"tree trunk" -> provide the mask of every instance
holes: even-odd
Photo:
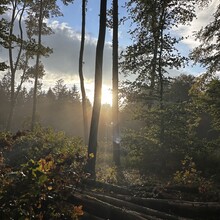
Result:
[[[77,203],[83,206],[86,212],[98,216],[99,218],[110,219],[130,220],[137,219],[143,220],[148,218],[143,218],[140,214],[134,211],[125,209],[123,205],[120,204],[120,207],[118,207],[113,204],[107,203],[88,195],[86,195],[76,193],[72,196],[69,196],[68,201],[68,202],[73,203],[71,202]]]
[[[160,132],[160,142],[162,147],[163,147],[164,141],[164,129],[165,131],[164,124],[164,114],[163,112],[164,108],[163,97],[164,89],[164,85],[162,63],[162,56],[164,44],[163,34],[165,19],[165,12],[164,8],[165,6],[163,3],[162,7],[163,5],[162,13],[160,19],[160,39],[159,62],[158,66],[159,80],[160,90],[159,88],[160,94],[160,105],[161,115]]]
[[[14,65],[13,58],[13,51],[12,42],[10,42],[9,51],[9,58],[11,74],[11,87],[10,106],[9,115],[8,117],[6,130],[10,130],[11,128],[12,121],[14,112],[15,105],[17,97],[15,93],[15,76],[20,58],[21,57],[21,53],[23,49],[23,31],[21,23],[22,23],[22,19],[24,11],[26,6],[26,2],[24,2],[20,15],[19,19],[19,23],[20,39],[21,41],[16,60],[15,64]],[[15,1],[12,11],[11,26],[10,24],[9,36],[12,37],[13,35],[14,28],[14,24],[16,17],[16,13],[18,1]]]
[[[97,41],[96,53],[95,74],[95,82],[94,99],[92,115],[90,131],[88,149],[88,163],[87,165],[88,171],[91,175],[91,178],[95,178],[95,168],[96,158],[97,146],[98,128],[100,112],[101,105],[101,101],[102,79],[102,75],[103,55],[105,38],[106,26],[106,14],[107,0],[101,0],[100,11],[100,18],[98,42]]]
[[[112,73],[113,77],[113,82],[112,80],[113,85],[112,110],[113,132],[113,160],[116,166],[119,167],[120,165],[120,143],[119,124],[119,118],[118,99],[118,0],[113,0],[113,55],[112,59],[113,61],[113,69]]]
[[[39,25],[38,42],[38,48],[36,60],[36,67],[35,80],[34,85],[33,102],[32,120],[31,123],[31,129],[33,132],[36,122],[36,113],[37,99],[38,81],[39,73],[38,75],[40,60],[40,56],[41,38],[42,32],[43,14],[43,0],[41,0],[40,3],[40,8],[39,21]]]
[[[84,52],[85,34],[85,26],[86,8],[86,0],[82,0],[82,23],[81,38],[81,42],[79,60],[79,73],[80,83],[82,98],[82,107],[83,115],[84,133],[84,141],[87,145],[88,143],[88,123],[87,106],[87,101],[85,89],[84,83],[83,70],[83,56]]]

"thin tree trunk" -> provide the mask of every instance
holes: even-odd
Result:
[[[9,58],[11,74],[11,89],[10,104],[9,117],[8,117],[6,130],[10,130],[11,128],[12,121],[14,112],[15,105],[17,96],[15,94],[15,76],[20,58],[21,57],[21,53],[23,49],[23,32],[22,25],[21,25],[23,13],[26,6],[26,2],[25,1],[21,11],[19,19],[19,23],[20,39],[21,41],[18,53],[15,64],[13,62],[13,51],[12,43],[10,43],[9,50]],[[10,36],[11,37],[12,37],[14,28],[14,22],[16,18],[17,15],[16,12],[18,1],[15,1],[13,7],[12,16],[9,34]]]
[[[83,70],[83,56],[84,52],[85,34],[85,27],[86,9],[86,0],[82,0],[82,23],[81,38],[81,42],[79,60],[79,73],[80,83],[82,98],[82,107],[83,115],[84,133],[84,141],[87,145],[88,143],[88,123],[87,106],[87,101],[85,89],[84,83]]]
[[[38,70],[39,72],[40,56],[41,39],[42,31],[43,13],[43,0],[41,0],[40,3],[40,7],[39,22],[39,26],[38,43],[38,48],[36,60],[36,66],[35,81],[34,85],[33,102],[32,120],[31,123],[31,129],[33,132],[36,122],[36,111],[37,101],[38,79],[39,75]]]
[[[12,50],[13,50],[12,46],[12,42],[10,40],[9,53],[10,70],[11,72],[11,82],[10,89],[11,87],[10,96],[10,108],[9,115],[7,123],[7,125],[6,129],[9,130],[11,129],[11,126],[13,111],[15,103],[14,97],[15,89],[15,73],[13,61],[13,54]],[[16,1],[14,6],[13,4],[12,14],[11,23],[10,27],[9,36],[11,36],[13,35],[13,31],[15,18],[16,6]]]
[[[88,163],[87,165],[88,171],[91,175],[91,178],[95,178],[95,168],[96,160],[97,146],[98,128],[100,112],[101,104],[102,79],[102,75],[103,55],[105,38],[106,26],[106,14],[107,0],[101,0],[100,11],[100,16],[99,33],[97,45],[96,49],[96,53],[95,74],[95,82],[94,99],[92,115],[90,131],[88,149]]]
[[[164,143],[164,129],[165,131],[164,124],[164,118],[163,114],[164,106],[163,101],[164,85],[162,69],[162,56],[164,43],[163,40],[163,33],[164,27],[165,13],[164,9],[165,5],[163,3],[162,6],[162,13],[160,19],[160,44],[159,59],[159,63],[158,67],[159,71],[158,70],[159,76],[160,94],[160,105],[161,115],[160,132],[160,142],[162,147]]]
[[[112,56],[113,62],[113,67],[112,71],[113,79],[112,83],[113,85],[112,107],[112,112],[113,130],[113,160],[116,166],[119,167],[120,165],[120,145],[119,126],[119,116],[118,97],[118,0],[113,0],[113,52]]]
[[[28,56],[26,52],[25,62],[24,67],[22,70],[21,80],[20,83],[17,88],[15,95],[15,100],[17,100],[19,93],[21,90],[23,84],[25,80],[25,76],[28,66],[29,57]]]
[[[150,103],[148,105],[149,108],[151,108],[153,104],[152,100],[155,98],[153,98],[155,86],[155,82],[157,67],[158,48],[159,44],[159,36],[158,32],[157,21],[156,2],[154,2],[154,14],[152,20],[151,27],[153,31],[154,46],[153,47],[153,57],[151,61],[150,83],[149,94]]]

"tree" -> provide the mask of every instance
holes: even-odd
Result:
[[[192,154],[195,148],[194,148],[197,143],[196,140],[195,133],[192,128],[192,123],[195,117],[194,112],[195,109],[191,106],[192,97],[188,94],[195,79],[191,76],[182,75],[182,76],[175,78],[167,84],[164,84],[164,95],[163,100],[165,104],[162,112],[157,104],[151,106],[151,108],[143,109],[142,103],[133,99],[131,90],[129,93],[127,107],[123,110],[128,114],[132,109],[137,110],[128,118],[132,118],[130,123],[132,126],[128,127],[124,133],[122,141],[122,149],[124,148],[128,155],[125,161],[127,166],[138,168],[143,172],[148,172],[156,174],[165,175],[172,174],[178,166],[179,160],[184,157],[185,154]],[[161,132],[161,114],[163,118],[164,131],[163,144],[161,144]],[[133,97],[137,97],[135,93]]]
[[[87,106],[87,100],[84,83],[83,68],[83,56],[84,52],[85,36],[85,28],[86,10],[86,6],[87,0],[82,0],[82,23],[81,38],[81,42],[79,60],[79,72],[80,84],[82,99],[82,107],[83,115],[84,133],[84,140],[87,145],[88,142],[88,123]]]
[[[128,10],[130,17],[136,24],[133,30],[130,31],[133,39],[133,45],[127,47],[123,55],[124,60],[122,63],[122,68],[125,73],[138,75],[135,81],[128,84],[136,93],[136,97],[142,104],[142,110],[140,114],[145,115],[146,110],[151,108],[153,106],[158,108],[158,117],[160,117],[160,121],[158,127],[160,130],[160,142],[163,146],[164,138],[164,121],[163,114],[165,106],[164,105],[164,87],[168,79],[165,75],[168,73],[168,69],[178,68],[184,65],[184,63],[188,58],[181,56],[176,47],[176,44],[183,40],[171,34],[170,30],[175,26],[188,24],[195,16],[195,0],[187,1],[180,1],[174,0],[170,1],[154,0],[149,0],[145,1],[139,0],[132,0],[127,3]]]
[[[36,66],[35,81],[34,86],[33,103],[33,110],[32,114],[31,129],[33,131],[36,121],[36,114],[37,96],[37,92],[38,74],[39,68],[40,56],[40,52],[37,53],[36,62]],[[40,0],[39,14],[38,23],[38,50],[40,50],[41,42],[42,29],[43,17],[43,0]]]
[[[201,41],[201,44],[197,47],[195,48],[191,54],[191,58],[196,62],[194,63],[199,63],[204,67],[206,68],[208,73],[215,73],[220,70],[220,61],[219,63],[220,57],[220,28],[220,4],[219,4],[214,14],[214,20],[207,25],[207,26],[203,28],[196,34],[196,38]]]
[[[113,94],[112,101],[112,113],[113,131],[113,160],[116,166],[120,166],[120,144],[119,125],[119,115],[118,96],[118,24],[118,0],[113,0],[113,55],[112,53],[113,65],[112,73],[113,77],[112,82],[113,87],[112,94]]]
[[[1,105],[0,112],[0,129],[4,130],[7,124],[7,117],[10,104],[10,78],[9,74],[6,74],[0,81],[0,103],[4,103],[5,104]]]
[[[8,27],[9,25],[7,21],[3,18],[1,18],[0,23],[0,45],[4,47],[5,48],[9,47],[8,46]],[[9,0],[3,0],[1,1],[0,10],[0,15],[4,14],[5,12],[8,8]],[[0,62],[0,71],[3,71],[8,68],[8,67],[5,62]]]
[[[87,164],[88,171],[91,175],[92,178],[95,178],[95,169],[96,157],[98,141],[97,142],[98,132],[99,118],[100,114],[101,102],[102,80],[102,73],[103,57],[104,45],[105,41],[106,23],[106,14],[107,0],[101,0],[100,3],[100,14],[99,33],[98,40],[96,50],[95,72],[95,81],[94,98],[91,123],[89,139],[88,150],[88,166]]]
[[[9,39],[8,44],[9,60],[11,75],[11,89],[10,104],[10,108],[6,130],[10,130],[16,101],[16,97],[15,92],[16,94],[15,87],[15,83],[16,71],[17,71],[24,47],[23,33],[22,22],[23,15],[26,7],[26,1],[22,2],[21,8],[18,10],[19,6],[21,2],[17,0],[13,0],[11,3],[12,9],[11,15],[11,19],[9,25],[9,30],[8,37]],[[14,28],[16,20],[16,19],[19,15],[19,37],[15,37],[14,32]],[[16,52],[14,52],[15,46],[15,44],[18,48],[18,53],[16,47]],[[15,61],[14,62],[14,57],[15,53],[16,55]]]
[[[61,79],[57,80],[57,81],[53,89],[52,89],[57,100],[63,100],[68,94],[67,87],[64,83],[64,80],[62,79]]]
[[[59,10],[59,8],[56,4],[56,0],[49,1],[43,0],[35,0],[31,5],[31,10],[29,10],[28,15],[28,20],[27,22],[28,26],[28,30],[33,33],[32,34],[37,36],[37,47],[35,51],[36,51],[36,60],[35,69],[36,67],[34,83],[33,102],[32,116],[31,125],[31,130],[33,130],[36,122],[36,116],[37,98],[38,82],[39,76],[40,58],[43,54],[44,57],[53,51],[49,48],[46,48],[42,46],[42,35],[49,34],[53,33],[50,27],[49,29],[44,21],[44,19],[48,18],[51,16],[58,16],[62,15]]]

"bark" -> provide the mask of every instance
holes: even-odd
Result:
[[[164,210],[167,212],[162,212],[149,207],[138,205],[128,201],[127,202],[124,198],[123,200],[121,199],[115,198],[114,194],[111,196],[102,195],[102,194],[86,192],[86,195],[90,196],[91,198],[95,198],[103,202],[105,202],[112,205],[116,207],[123,207],[128,210],[134,211],[134,212],[149,216],[156,217],[164,219],[173,220],[178,219],[178,217],[174,215],[168,214],[169,210]]]
[[[129,210],[125,209],[124,207],[120,208],[106,202],[104,202],[91,196],[79,194],[75,193],[74,195],[69,197],[68,201],[75,204],[76,203],[83,205],[84,210],[87,212],[100,218],[109,219],[131,220],[142,220],[147,218],[143,217],[136,212]]]
[[[41,42],[42,32],[43,14],[43,0],[41,0],[40,3],[40,8],[39,21],[38,19],[39,25],[38,43],[38,50],[36,60],[36,67],[35,80],[34,85],[33,102],[32,118],[31,125],[31,129],[33,132],[36,122],[36,115],[37,99],[38,81],[39,75],[38,70],[39,72],[40,56],[40,52]]]
[[[158,15],[156,13],[156,3],[153,4],[155,4],[154,7],[153,17],[152,20],[151,27],[153,31],[153,37],[154,41],[153,50],[153,57],[151,61],[151,70],[150,75],[151,73],[150,86],[150,94],[149,92],[150,98],[153,94],[153,92],[155,85],[155,81],[157,65],[157,57],[159,44],[158,35],[157,19],[156,19]],[[152,105],[152,103],[150,103],[149,107],[153,106]]]
[[[28,55],[26,54],[25,62],[24,69],[22,69],[22,73],[21,80],[17,88],[15,95],[15,100],[17,100],[19,93],[21,90],[23,84],[25,80],[25,75],[28,67],[28,63],[29,59]]]
[[[119,116],[118,97],[118,0],[113,0],[113,55],[112,53],[113,57],[112,56],[113,62],[113,78],[112,82],[113,86],[112,109],[112,113],[113,131],[113,160],[116,166],[119,167],[120,165],[120,145],[119,126]]]
[[[96,49],[96,53],[95,74],[95,84],[94,99],[92,115],[90,131],[88,149],[88,158],[87,169],[90,174],[91,174],[91,178],[95,178],[95,167],[96,159],[97,147],[98,141],[97,143],[98,133],[98,127],[100,114],[101,102],[102,79],[102,75],[103,55],[105,38],[106,26],[106,10],[107,0],[101,0],[100,11],[100,16],[99,33],[97,45]]]
[[[118,186],[104,183],[96,182],[91,180],[87,180],[83,183],[84,189],[76,189],[74,195],[70,195],[68,199],[69,202],[80,205],[83,205],[83,210],[95,216],[107,219],[164,219],[162,220],[171,219],[181,219],[179,220],[188,219],[211,219],[215,220],[219,219],[220,213],[220,202],[199,202],[187,201],[176,199],[170,199],[146,198],[135,196],[131,192],[128,188]],[[145,189],[151,191],[154,189],[151,186]],[[123,191],[124,189],[127,190],[127,194]],[[123,196],[121,192],[123,192]]]
[[[162,147],[165,147],[163,146],[164,142],[164,129],[165,131],[164,124],[164,119],[163,114],[164,106],[163,101],[164,85],[162,69],[162,56],[164,45],[163,33],[165,21],[165,11],[164,6],[165,8],[165,3],[163,3],[162,6],[162,13],[160,17],[160,40],[159,57],[158,72],[159,76],[160,94],[160,105],[161,115],[160,132],[160,142]]]
[[[213,216],[214,217],[220,216],[220,204],[216,202],[194,202],[178,200],[164,199],[145,198],[135,197],[120,195],[115,195],[114,193],[114,197],[123,200],[140,205],[146,207],[166,212],[170,211],[170,212],[175,214],[176,215],[189,218],[194,218],[196,217],[201,219]]]
[[[92,215],[86,212],[84,212],[83,216],[79,219],[82,220],[106,220],[103,218],[101,218],[94,215]]]
[[[82,23],[81,38],[81,42],[79,58],[79,73],[80,83],[82,98],[82,107],[83,115],[84,133],[84,140],[87,145],[88,143],[88,123],[87,106],[87,101],[85,89],[84,83],[83,68],[83,56],[84,52],[85,36],[85,27],[86,9],[86,0],[82,0]]]
[[[112,193],[108,194],[99,193],[96,191],[92,192],[91,190],[89,191],[83,191],[80,195],[85,199],[90,198],[100,202],[108,204],[115,207],[122,207],[127,210],[134,212],[139,214],[138,215],[148,219],[155,219],[153,218],[160,219],[217,219],[220,215],[220,204],[217,202],[193,202],[178,200],[165,199],[145,198],[137,197],[128,195],[124,195]],[[94,202],[94,206],[92,209],[100,210],[102,208]],[[109,217],[104,210],[101,217]],[[85,203],[86,206],[91,204]],[[120,219],[125,217],[120,216]],[[97,213],[91,212],[95,215]],[[91,211],[90,209],[87,211]],[[79,191],[76,192],[79,193]]]
[[[26,6],[26,2],[24,2],[19,18],[19,25],[20,39],[21,41],[16,60],[15,64],[14,65],[13,58],[13,49],[12,42],[10,42],[9,49],[9,57],[11,76],[11,86],[10,105],[9,115],[8,117],[6,130],[10,130],[11,128],[12,121],[14,112],[15,105],[17,97],[15,93],[15,77],[21,55],[23,48],[23,31],[22,26],[21,24],[24,11]],[[14,23],[17,15],[16,13],[18,2],[19,1],[15,1],[13,5],[11,23],[9,32],[9,36],[11,37],[13,36],[14,28]]]
[[[88,179],[86,180],[84,180],[83,184],[84,184],[88,187],[93,188],[97,188],[106,190],[106,191],[118,194],[129,195],[131,195],[131,191],[125,187],[120,186],[116,185],[114,185],[106,183],[95,181]]]

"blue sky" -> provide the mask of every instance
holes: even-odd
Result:
[[[73,4],[66,6],[59,4],[64,17],[54,18],[47,21],[54,31],[54,34],[48,37],[43,37],[43,43],[48,46],[52,47],[54,52],[49,58],[43,58],[42,60],[45,66],[46,74],[43,80],[43,88],[46,89],[55,85],[56,81],[62,78],[69,88],[75,83],[79,89],[78,64],[78,60],[80,44],[81,18],[81,0],[75,0]],[[99,8],[100,4],[98,0],[89,0],[87,8],[86,29],[86,44],[85,42],[84,71],[85,83],[88,96],[92,101],[93,93],[94,69],[96,44],[97,40],[99,19]],[[209,6],[203,10],[198,9],[196,11],[198,18],[193,21],[190,26],[181,26],[173,30],[177,36],[188,36],[188,39],[184,40],[179,46],[179,48],[185,55],[196,46],[200,43],[196,42],[193,36],[194,32],[199,30],[203,26],[210,22],[217,6],[219,4],[219,0],[213,0]],[[103,85],[105,96],[105,102],[111,102],[106,97],[110,95],[111,84],[112,78],[111,73],[112,69],[111,62],[111,57],[112,53],[111,46],[111,31],[107,29],[106,36],[106,42],[104,55],[103,78]],[[129,28],[129,23],[119,26],[119,46],[123,48],[130,43],[130,37],[127,32]],[[200,66],[193,67],[189,66],[184,69],[170,71],[171,76],[183,73],[198,75],[204,71]],[[7,61],[8,53],[1,48],[0,49],[0,60]],[[126,9],[119,7],[119,16],[121,17],[126,15]],[[125,0],[119,0],[119,5],[124,5]],[[108,9],[112,1],[108,0]]]
[[[81,31],[81,0],[74,0],[74,3],[67,6],[63,5],[60,1],[59,5],[64,15],[64,16],[60,17],[54,20],[58,20],[61,22],[66,22],[77,31]],[[99,5],[100,5],[98,0],[89,0],[87,5],[86,22],[86,32],[92,37],[97,38],[98,34],[99,28],[97,24],[99,24]],[[120,45],[128,45],[129,41],[129,36],[127,33],[128,27],[129,29],[128,24],[124,24],[126,25],[120,27],[120,36],[122,33],[127,36],[125,37],[122,42],[121,38],[119,39],[120,41]],[[126,9],[122,7],[125,4],[126,0],[119,0],[119,16],[122,17],[126,15]],[[107,42],[111,42],[111,33],[109,29],[108,29],[106,33],[106,40]],[[108,9],[111,8],[111,1],[107,1],[108,3]]]
[[[198,18],[194,20],[190,26],[181,26],[175,30],[176,34],[180,36],[184,35],[185,36],[189,36],[188,40],[184,40],[183,42],[179,44],[178,48],[180,52],[187,56],[189,52],[193,49],[194,46],[198,45],[198,41],[196,43],[192,35],[194,31],[198,30],[209,22],[211,18],[212,13],[214,12],[216,7],[218,3],[218,0],[213,0],[209,7],[204,10],[198,9],[197,12]],[[67,6],[60,4],[61,9],[64,15],[64,16],[57,19],[61,24],[62,22],[66,23],[77,32],[80,32],[81,28],[81,0],[75,0],[74,3]],[[99,10],[99,1],[95,0],[89,0],[87,7],[86,32],[91,38],[96,39],[98,34]],[[127,32],[129,28],[129,24],[125,23],[119,27],[119,44],[122,48],[130,44],[130,37]],[[189,73],[197,75],[204,71],[204,69],[197,65],[192,68],[192,66],[189,66],[184,69],[182,69],[175,74],[184,73]],[[119,0],[119,16],[121,17],[126,16],[126,8],[121,7],[127,0]],[[111,42],[111,31],[107,29],[106,36],[106,42]],[[110,8],[111,1],[108,1],[108,8]],[[173,73],[174,71],[170,71]]]

